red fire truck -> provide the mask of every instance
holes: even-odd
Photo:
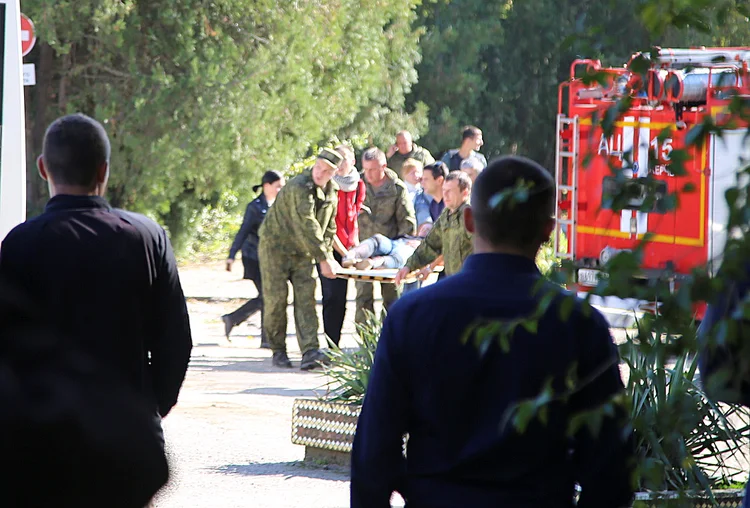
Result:
[[[584,292],[596,286],[602,266],[619,251],[636,249],[648,231],[652,237],[644,250],[638,284],[664,280],[673,287],[690,274],[693,268],[705,265],[712,275],[719,266],[727,234],[725,226],[729,212],[725,197],[727,188],[737,185],[738,170],[750,161],[750,142],[746,137],[748,126],[738,122],[728,128],[721,137],[711,134],[704,143],[687,147],[686,138],[691,129],[710,117],[719,125],[726,120],[731,99],[738,94],[750,97],[749,48],[654,49],[651,53],[637,53],[624,67],[604,68],[599,60],[576,60],[571,66],[571,78],[559,86],[559,108],[557,118],[556,170],[557,193],[555,246],[556,256],[574,262],[578,290]],[[625,298],[592,299],[592,303],[624,315],[653,308],[653,303],[629,299]],[[613,130],[606,136],[599,121],[626,93],[632,101],[614,124]],[[687,174],[681,175],[671,171],[673,150],[687,148],[689,157],[683,164]],[[620,193],[624,186],[629,186],[625,209],[614,212],[611,197]],[[670,210],[666,197],[677,192],[680,205]],[[643,209],[648,187],[656,192],[647,209]],[[595,74],[603,78],[593,83],[582,76]]]

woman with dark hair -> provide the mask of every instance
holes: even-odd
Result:
[[[226,270],[231,272],[236,254],[241,248],[244,271],[244,279],[249,279],[253,281],[258,291],[258,297],[249,301],[233,312],[222,316],[225,327],[225,334],[228,340],[232,329],[239,324],[243,322],[263,307],[261,275],[258,258],[258,230],[269,208],[285,183],[284,177],[276,171],[267,171],[262,178],[261,184],[253,187],[254,193],[262,188],[261,195],[248,204],[242,225],[232,244],[226,264]],[[269,348],[263,329],[263,318],[261,313],[261,348]]]

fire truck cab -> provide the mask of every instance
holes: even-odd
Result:
[[[747,124],[735,121],[721,137],[712,134],[703,142],[690,146],[686,139],[691,129],[709,117],[719,125],[727,118],[730,101],[737,95],[750,97],[749,48],[656,49],[650,53],[636,53],[625,67],[604,68],[599,60],[577,60],[572,63],[570,78],[559,86],[559,106],[556,123],[556,213],[555,252],[558,257],[572,261],[576,269],[576,287],[582,295],[596,285],[603,265],[619,251],[636,249],[648,232],[651,240],[645,247],[636,284],[667,283],[673,288],[695,268],[705,266],[712,275],[718,269],[727,236],[726,226],[729,211],[725,196],[726,189],[737,185],[738,172],[750,159],[750,141]],[[653,310],[654,302],[632,299],[627,296],[600,298],[592,296],[591,303],[600,308],[615,326],[627,326],[638,313]],[[605,134],[600,123],[614,104],[627,95],[631,101],[618,118],[611,133]],[[684,175],[672,171],[672,152],[677,149],[688,149],[688,160],[684,161]],[[624,209],[615,212],[612,197],[622,193],[623,186],[629,186]],[[581,70],[590,76],[596,72],[601,79],[594,82],[581,76]],[[669,206],[669,194],[677,194],[678,207]],[[644,200],[650,188],[655,199]],[[641,68],[635,73],[636,60]]]

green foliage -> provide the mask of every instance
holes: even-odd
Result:
[[[598,2],[582,2],[575,0],[526,0],[522,2],[506,0],[448,0],[423,3],[419,19],[427,29],[420,42],[423,57],[417,68],[420,78],[408,100],[408,104],[425,103],[429,108],[430,131],[422,138],[422,143],[436,155],[460,144],[460,126],[473,123],[483,129],[485,144],[482,150],[488,158],[507,153],[518,153],[529,157],[550,168],[554,166],[555,116],[558,110],[558,85],[569,78],[571,62],[577,58],[600,58],[605,64],[618,65],[627,61],[635,51],[657,45],[664,47],[688,47],[702,45],[740,46],[750,44],[750,25],[747,21],[747,3],[743,0],[608,0]]]
[[[59,2],[50,0],[24,0],[24,11],[36,20],[42,48],[31,56],[41,77],[48,79],[30,103],[33,152],[39,153],[44,125],[60,114],[79,110],[104,122],[112,141],[112,169],[109,197],[114,205],[153,214],[168,226],[179,249],[189,239],[191,223],[204,207],[219,207],[223,196],[230,188],[244,203],[261,174],[268,169],[284,170],[309,152],[311,146],[336,134],[364,132],[373,138],[392,138],[391,127],[405,122],[424,129],[424,106],[418,106],[413,117],[404,111],[404,98],[417,78],[414,64],[419,60],[418,29],[414,29],[415,0],[326,0],[315,2],[285,2],[238,0],[153,2],[144,0]],[[51,48],[52,54],[46,61],[41,54]]]
[[[191,233],[188,239],[183,242],[185,247],[180,257],[180,262],[207,262],[225,259],[236,234],[242,224],[243,216],[232,211],[239,209],[237,197],[233,193],[226,192],[216,205],[210,205],[198,210],[192,211],[192,215],[187,228]]]
[[[367,310],[365,323],[356,324],[358,339],[357,337],[358,348],[352,351],[343,350],[329,341],[330,349],[324,353],[330,358],[330,365],[326,367],[328,393],[325,398],[330,401],[362,404],[365,395],[378,341],[382,327],[383,316],[378,318]]]
[[[660,344],[665,340],[682,340],[678,338],[642,336],[635,340],[631,338],[621,346],[621,357],[628,368],[627,394],[632,400],[631,413],[640,461],[639,489],[654,491],[710,491],[718,486],[733,482],[746,475],[747,463],[742,450],[750,425],[750,411],[742,406],[717,404],[709,399],[697,380],[697,355],[687,348],[674,358],[665,357],[665,348]]]

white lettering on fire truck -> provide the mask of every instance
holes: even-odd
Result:
[[[611,136],[608,141],[603,133],[599,143],[598,153],[599,155],[604,154],[611,156],[615,156],[621,159],[623,158],[622,141],[622,134],[618,134],[616,140],[616,145],[615,142],[615,135]]]

